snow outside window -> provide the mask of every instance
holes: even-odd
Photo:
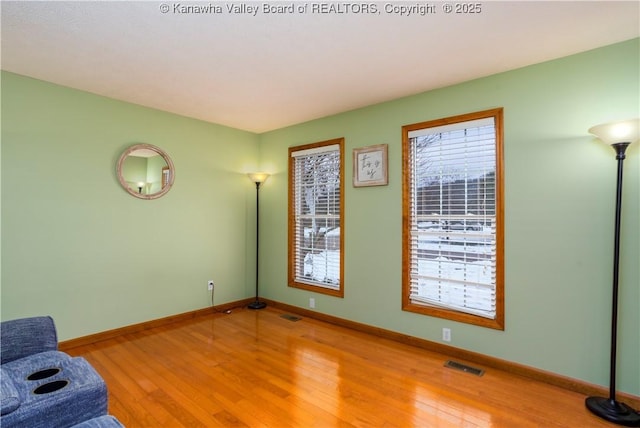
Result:
[[[501,204],[502,194],[501,172],[502,160],[502,109],[488,111],[403,127],[403,150],[406,172],[404,186],[404,223],[403,246],[404,250],[403,307],[407,310],[499,329],[503,329],[502,216]]]
[[[342,296],[343,248],[342,234],[343,230],[342,201],[343,175],[343,138],[324,142],[290,148],[289,175],[289,285],[295,287]]]

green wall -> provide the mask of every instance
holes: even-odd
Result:
[[[254,289],[255,187],[244,173],[257,168],[258,142],[257,135],[105,98],[8,73],[2,73],[2,320],[49,313],[56,320],[61,340],[68,339],[202,308],[212,304],[206,285],[210,278],[216,282],[214,302],[218,304],[250,297]],[[127,147],[136,143],[149,143],[164,149],[172,159],[176,167],[175,184],[165,196],[151,201],[134,198],[121,188],[115,173],[118,158]]]
[[[261,294],[268,298],[307,309],[310,296],[315,298],[316,311],[438,342],[444,326],[452,329],[451,345],[603,385],[608,384],[608,369],[614,202],[616,164],[614,151],[588,134],[587,129],[598,123],[640,116],[639,45],[638,39],[601,49],[305,123],[260,135],[260,157],[263,168],[274,174],[261,191]],[[401,125],[502,106],[505,114],[506,330],[497,331],[401,311]],[[287,147],[344,136],[346,144],[345,235],[345,295],[342,299],[287,287],[287,213]],[[640,300],[639,245],[640,143],[629,148],[625,168],[619,351],[619,389],[640,395]],[[389,144],[389,185],[384,187],[352,188],[352,149],[375,144]]]
[[[317,311],[438,342],[442,327],[452,328],[451,345],[603,385],[607,385],[615,167],[614,151],[587,134],[589,126],[612,120],[640,116],[639,57],[639,39],[601,49],[257,135],[101,97],[4,72],[2,76],[2,247],[2,320],[40,314],[53,314],[63,340],[202,308],[211,304],[205,281],[216,280],[215,304],[251,297],[254,285],[255,187],[243,173],[260,168],[274,174],[261,188],[261,293],[264,297],[305,308],[314,296]],[[506,236],[506,330],[495,331],[401,311],[401,125],[501,106],[505,108]],[[345,136],[346,154],[345,297],[341,299],[287,287],[287,147]],[[618,389],[640,396],[640,205],[640,144],[630,147],[625,165]],[[153,144],[168,152],[176,166],[176,183],[165,197],[149,201],[134,198],[121,189],[115,174],[116,159],[129,145],[141,142]],[[352,188],[351,149],[381,143],[389,144],[389,186]]]

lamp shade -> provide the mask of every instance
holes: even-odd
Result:
[[[250,179],[255,183],[264,183],[270,175],[268,173],[258,172],[256,173],[249,173],[247,174]]]
[[[634,143],[640,139],[640,118],[638,119],[633,119],[606,123],[594,126],[589,129],[588,132],[598,137],[599,139],[608,144],[625,143]]]

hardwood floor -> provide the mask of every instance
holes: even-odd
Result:
[[[293,321],[280,317],[285,313],[272,307],[259,311],[236,309],[230,314],[212,314],[67,350],[70,354],[85,357],[105,379],[109,390],[110,411],[127,427],[452,427],[612,427],[585,410],[583,395],[488,368],[482,377],[444,367],[447,357],[432,352],[307,318]]]

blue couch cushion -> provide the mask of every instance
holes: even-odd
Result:
[[[124,428],[124,424],[123,426],[118,419],[111,415],[105,415],[97,418],[90,419],[72,427],[73,428]]]
[[[0,367],[0,415],[4,415],[13,412],[19,407],[21,402],[20,399],[19,394],[12,381],[9,375]]]
[[[57,334],[54,322],[52,318],[48,316],[40,316],[6,321],[0,322],[0,335],[2,339],[0,342],[0,363],[2,364],[42,352],[58,350]]]

